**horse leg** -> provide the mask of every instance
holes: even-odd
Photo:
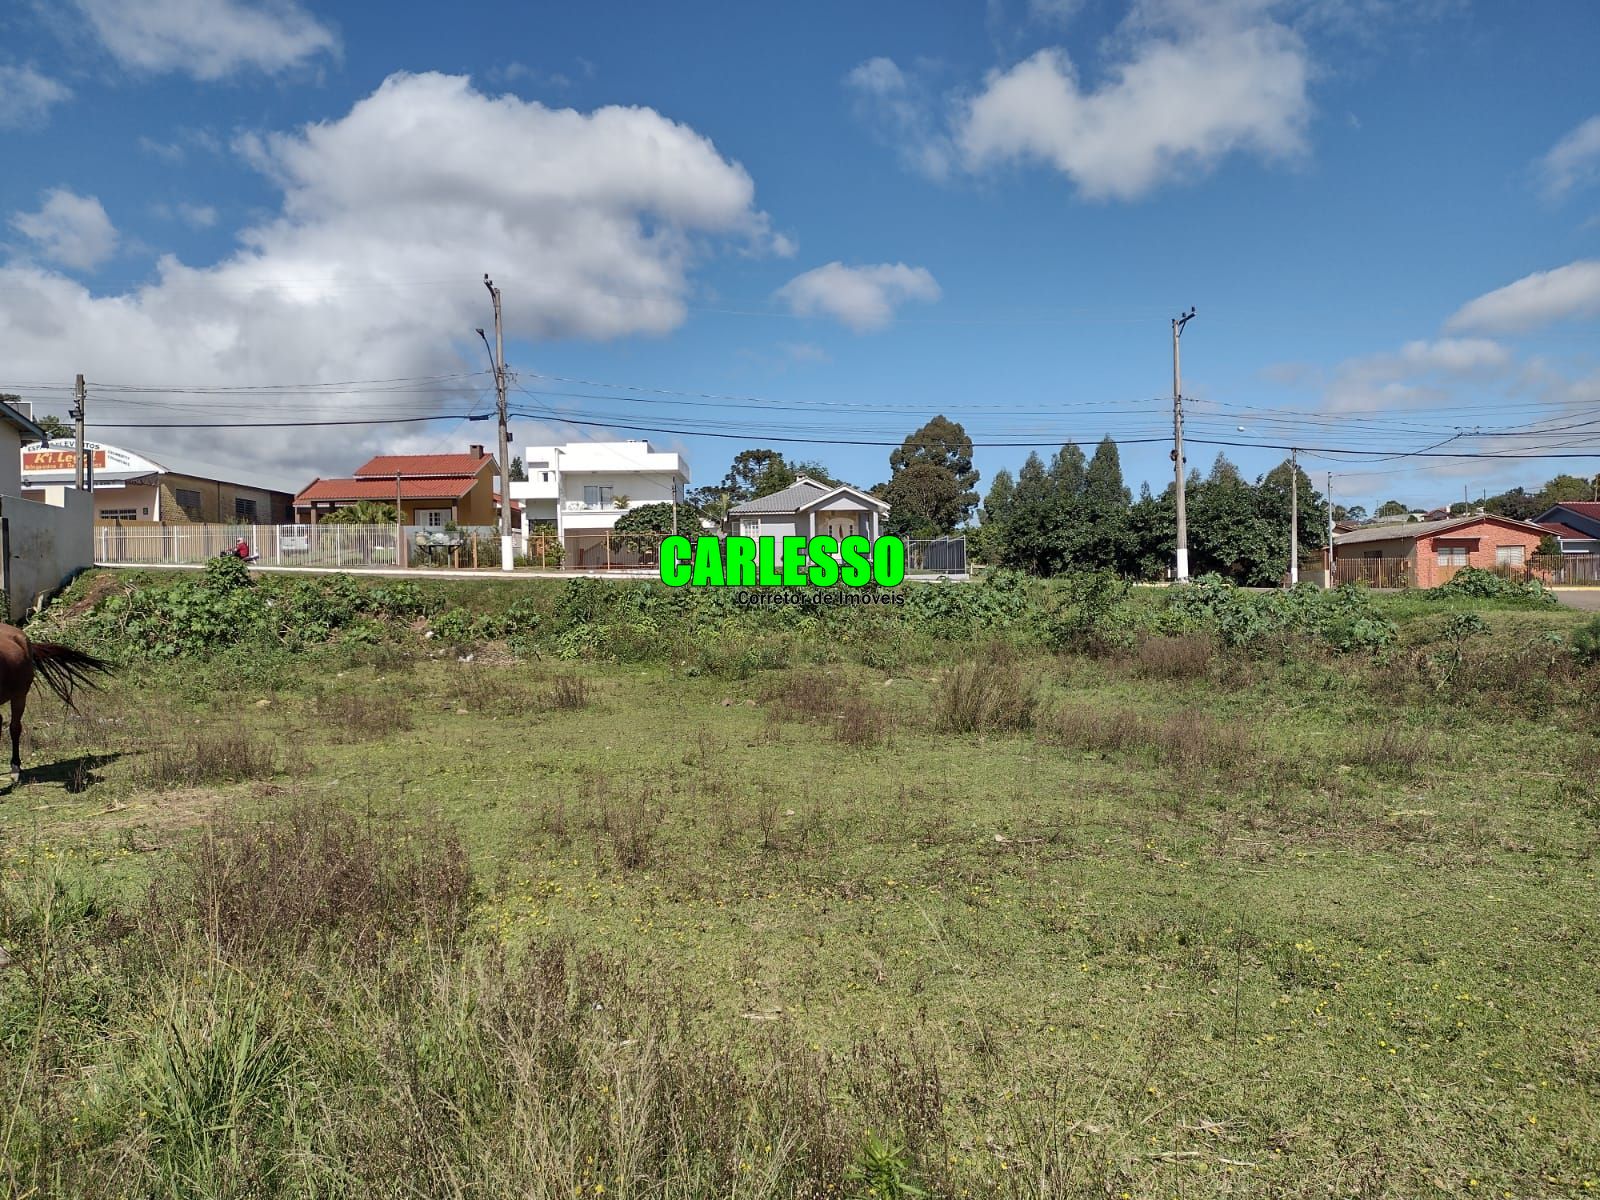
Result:
[[[12,698],[11,705],[11,738],[12,750],[10,768],[10,773],[13,784],[20,783],[22,772],[21,767],[20,744],[22,732],[22,720],[28,694],[24,692]]]

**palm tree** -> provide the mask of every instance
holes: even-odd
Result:
[[[335,509],[322,518],[323,523],[371,525],[392,525],[398,521],[398,515],[395,505],[386,502],[367,500],[361,500],[353,504]]]

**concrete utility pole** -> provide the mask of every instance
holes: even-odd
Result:
[[[1297,450],[1291,448],[1290,466],[1291,504],[1290,555],[1289,584],[1291,588],[1297,586],[1299,579],[1298,548],[1298,481]]]
[[[1174,448],[1172,452],[1175,468],[1176,539],[1175,578],[1177,582],[1187,582],[1189,575],[1186,519],[1185,466],[1182,441],[1182,406],[1179,349],[1179,340],[1184,327],[1196,314],[1192,305],[1188,313],[1172,320],[1173,386],[1174,414]]]
[[[514,553],[512,543],[509,444],[506,386],[501,305],[501,293],[486,273],[483,280],[492,297],[496,338],[493,357],[498,405],[498,445],[501,501],[500,506],[501,565],[502,571],[512,571],[514,563]]]
[[[86,455],[85,446],[85,416],[86,388],[85,379],[82,374],[77,374],[75,381],[75,395],[76,405],[69,414],[76,421],[75,486],[77,490],[84,490],[86,477],[85,472]]]
[[[1334,545],[1335,527],[1332,485],[1333,474],[1330,470],[1327,474],[1327,554],[1328,576],[1327,584],[1330,588],[1335,585],[1334,574]]]

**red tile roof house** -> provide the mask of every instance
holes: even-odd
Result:
[[[1373,571],[1373,579],[1389,586],[1399,583],[1425,588],[1441,585],[1465,565],[1487,569],[1523,566],[1534,554],[1546,530],[1537,524],[1480,512],[1441,520],[1367,527],[1335,536],[1335,567],[1357,560],[1376,560],[1374,568],[1401,560],[1407,565],[1395,568],[1395,573]],[[1348,572],[1337,572],[1340,579],[1352,577]]]
[[[398,500],[404,524],[433,528],[448,525],[492,527],[497,524],[500,498],[494,487],[499,467],[482,446],[474,445],[467,454],[382,455],[372,458],[348,478],[316,479],[295,497],[293,505],[297,517],[304,523],[315,522],[335,509],[365,500],[393,504]]]

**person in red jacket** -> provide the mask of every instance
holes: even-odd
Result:
[[[242,561],[249,561],[250,557],[250,548],[247,541],[241,537],[234,548],[234,552]]]

